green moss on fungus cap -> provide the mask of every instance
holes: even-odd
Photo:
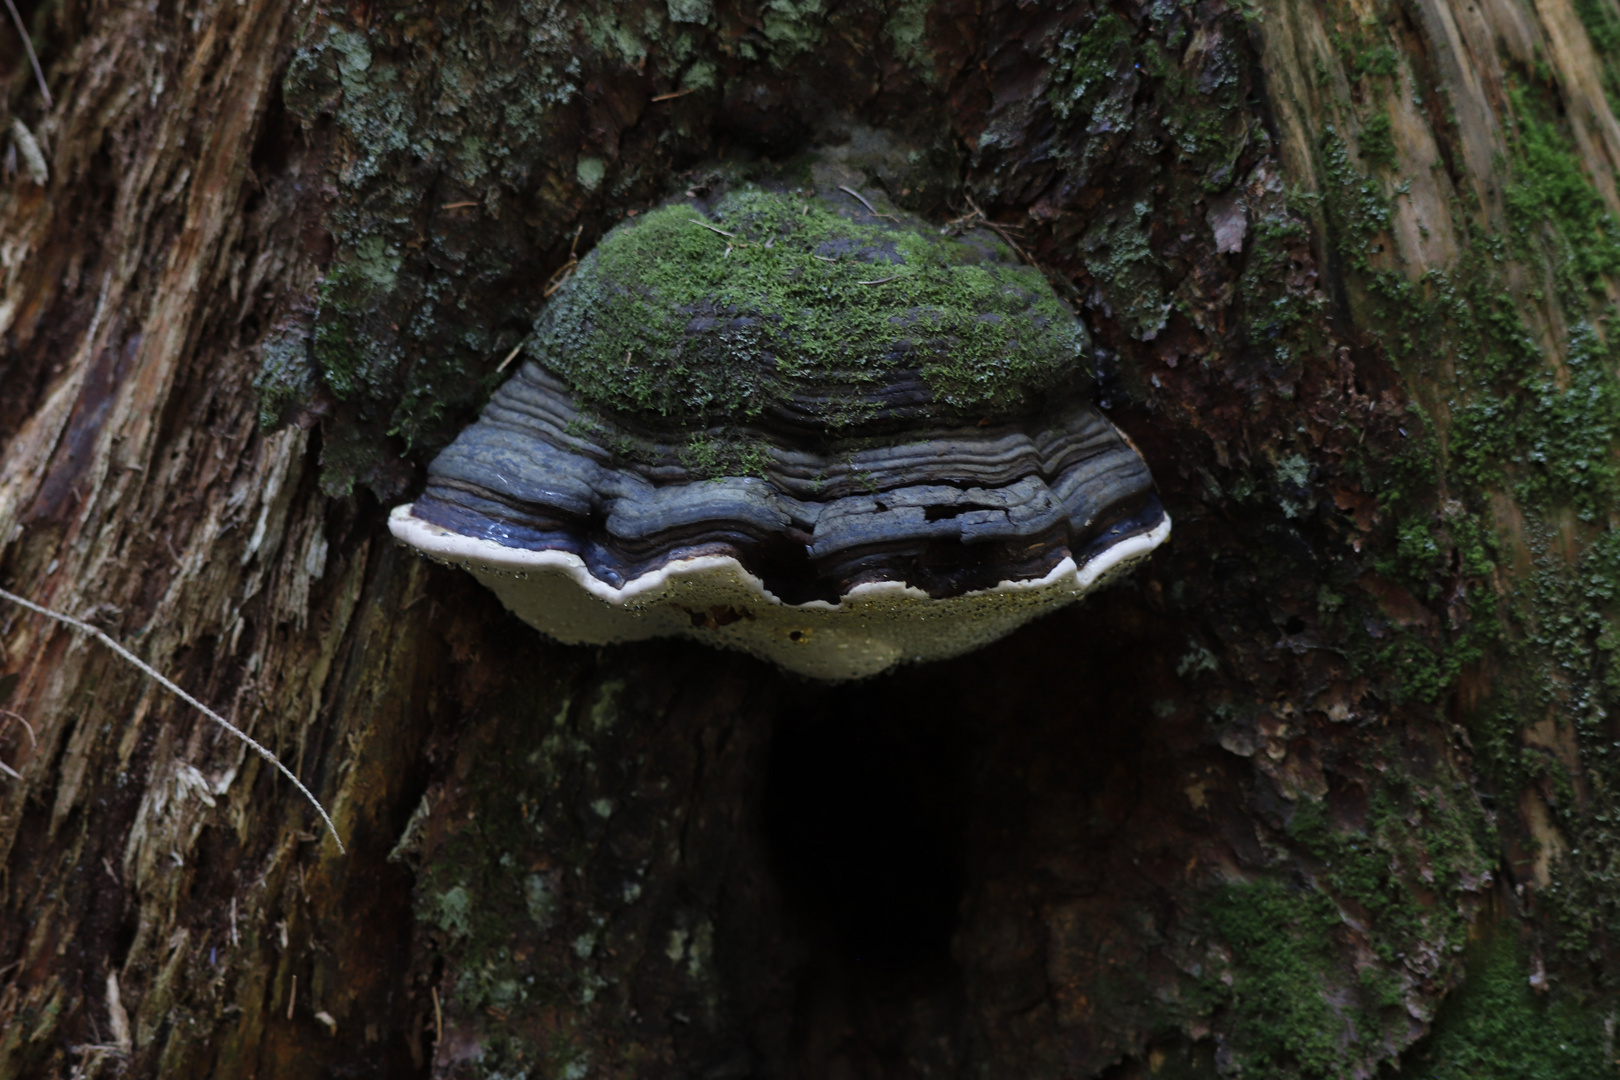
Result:
[[[982,231],[956,237],[910,215],[872,212],[844,190],[812,192],[744,186],[705,204],[696,200],[668,204],[624,223],[607,234],[541,314],[529,355],[569,384],[581,403],[662,426],[700,427],[721,419],[744,422],[773,417],[849,433],[883,419],[1005,419],[1042,408],[1050,392],[1083,379],[1086,331],[1036,269],[1019,264],[1004,242]]]

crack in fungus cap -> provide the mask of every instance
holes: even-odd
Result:
[[[1091,404],[1088,334],[1042,276],[986,229],[957,235],[900,212],[823,165],[805,187],[740,185],[705,199],[682,198],[623,223],[607,234],[541,312],[520,370],[430,467],[425,493],[390,514],[393,535],[428,556],[474,573],[521,619],[562,642],[603,644],[678,635],[748,652],[805,675],[832,680],[870,676],[901,662],[946,659],[994,641],[1030,619],[1076,600],[1139,561],[1168,536],[1170,525],[1140,454]]]

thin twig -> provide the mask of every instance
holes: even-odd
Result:
[[[21,723],[28,733],[32,748],[37,748],[37,739],[32,727],[23,716],[8,709],[0,708],[0,734],[4,733],[13,719]],[[0,760],[0,771],[14,779],[21,781],[23,778],[20,773],[4,762]]]
[[[0,597],[96,639],[165,688],[224,728],[280,771],[313,806],[329,830],[341,854],[346,851],[333,822],[317,798],[272,752],[145,662],[98,628],[84,621],[52,610],[0,588]]]
[[[855,198],[875,217],[888,218],[892,220],[897,220],[894,215],[879,213],[866,198],[850,187],[843,185],[839,185],[840,189]]]
[[[519,341],[499,364],[495,370],[497,374],[503,371],[518,354],[524,345],[524,340],[520,339]]]
[[[1034,259],[1025,251],[1009,233],[1009,228],[1021,228],[1021,226],[1009,227],[993,221],[985,213],[974,201],[970,194],[963,193],[971,212],[951,222],[949,226],[965,231],[981,223],[994,231],[1009,245],[1025,264],[1035,266]]]
[[[571,242],[569,257],[566,263],[555,272],[548,281],[543,291],[543,297],[549,299],[573,275],[579,264],[579,259],[577,255],[577,245],[583,230],[583,222],[577,228]]]
[[[892,276],[880,279],[859,281],[858,284],[863,285],[876,285],[891,282],[898,279],[901,275],[892,275]]]
[[[1024,225],[1005,225],[993,222],[983,210],[974,200],[970,194],[964,192],[964,197],[970,208],[970,213],[964,216],[968,221],[975,218],[988,226],[998,230],[1007,229],[1022,231]]]
[[[872,214],[876,216],[877,212],[873,206],[861,195],[853,189],[845,185],[839,185],[840,189],[855,198]]]
[[[985,224],[999,235],[1001,239],[1009,245],[1025,264],[1034,265],[1034,260],[1000,224],[986,219]]]
[[[442,1012],[439,997],[436,986],[430,987],[434,1007],[435,1023],[435,1033],[436,1047],[443,1044],[443,1033]]]
[[[682,97],[695,92],[696,88],[689,88],[681,90],[654,96],[649,100],[652,102],[662,102]]]
[[[722,229],[697,219],[689,219],[692,223],[697,224],[718,234],[732,239],[736,239],[736,234]]]
[[[4,731],[10,720],[14,719],[22,724],[30,736],[31,747],[37,747],[37,740],[34,730],[25,717],[8,709],[0,708],[0,717],[6,717],[6,724],[0,724],[0,734]]]
[[[40,64],[21,16],[13,0],[4,0],[22,41],[47,107],[53,107],[53,101]]]
[[[441,205],[441,210],[447,210],[472,207],[480,205],[477,201],[461,201]]]
[[[88,1057],[95,1056],[99,1057],[114,1054],[121,1055],[125,1053],[123,1048],[115,1044],[89,1043],[91,1044],[77,1044],[70,1046],[70,1052]]]

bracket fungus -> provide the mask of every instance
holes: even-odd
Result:
[[[614,643],[676,634],[751,653],[808,676],[837,680],[873,675],[901,662],[949,658],[996,640],[1032,618],[1078,599],[1144,557],[1167,537],[1170,526],[1142,457],[1090,403],[1088,333],[1041,275],[986,229],[952,235],[817,171],[814,189],[750,185],[666,204],[610,230],[541,312],[521,368],[431,466],[424,494],[391,514],[393,535],[434,559],[471,571],[523,620],[564,643]]]

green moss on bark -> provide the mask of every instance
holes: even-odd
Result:
[[[1414,280],[1373,256],[1389,241],[1387,203],[1401,188],[1358,173],[1333,134],[1323,141],[1325,214],[1359,315],[1413,382],[1433,388],[1425,412],[1438,419],[1427,466],[1410,471],[1369,461],[1365,484],[1377,492],[1391,547],[1377,568],[1446,617],[1441,627],[1400,629],[1392,643],[1365,651],[1364,672],[1393,674],[1403,692],[1439,703],[1468,665],[1491,654],[1491,692],[1475,699],[1466,716],[1478,765],[1512,836],[1526,828],[1511,809],[1525,799],[1545,806],[1554,835],[1517,839],[1527,848],[1543,847],[1545,882],[1531,884],[1545,914],[1549,965],[1561,959],[1570,990],[1555,1008],[1533,1000],[1515,945],[1476,959],[1451,1018],[1438,1027],[1423,1076],[1601,1075],[1575,1061],[1592,1047],[1548,1029],[1591,1028],[1615,997],[1613,977],[1589,967],[1620,917],[1616,904],[1620,766],[1608,719],[1620,706],[1614,660],[1620,573],[1613,507],[1620,501],[1620,324],[1608,294],[1620,269],[1620,228],[1575,152],[1550,73],[1519,70],[1509,79],[1504,230],[1484,227],[1481,214],[1459,203],[1451,208],[1463,254],[1449,269]],[[1493,1024],[1492,1010],[1540,1030],[1532,1038]],[[1508,589],[1495,571],[1498,562],[1520,562]],[[1501,536],[1486,523],[1513,523]]]
[[[1528,958],[1509,927],[1497,927],[1470,949],[1466,983],[1443,1006],[1429,1040],[1411,1055],[1406,1069],[1417,1080],[1567,1080],[1615,1075],[1607,1045],[1612,1041],[1598,1016],[1562,991],[1540,996],[1532,988]]]
[[[1333,988],[1327,980],[1336,960],[1332,935],[1340,920],[1329,898],[1309,887],[1291,888],[1275,881],[1250,884],[1227,886],[1214,900],[1208,912],[1214,927],[1231,948],[1230,987],[1225,996],[1233,1015],[1232,1031],[1245,1074],[1260,1078],[1335,1077],[1344,1074],[1353,1037],[1347,1019],[1329,1001]]]
[[[337,194],[328,221],[334,251],[321,289],[313,333],[315,376],[338,405],[324,420],[323,483],[331,493],[349,492],[360,482],[387,499],[401,491],[410,472],[404,455],[445,444],[492,389],[491,370],[534,316],[536,304],[500,288],[522,274],[533,232],[510,227],[534,191],[571,192],[574,162],[556,160],[543,150],[578,90],[579,65],[572,52],[580,22],[547,5],[517,2],[460,26],[426,12],[379,18],[363,30],[314,19],[289,64],[282,94],[291,114],[309,128],[329,123],[342,143],[331,178]],[[273,412],[286,413],[288,404],[278,397]],[[266,375],[271,389],[286,381]]]

